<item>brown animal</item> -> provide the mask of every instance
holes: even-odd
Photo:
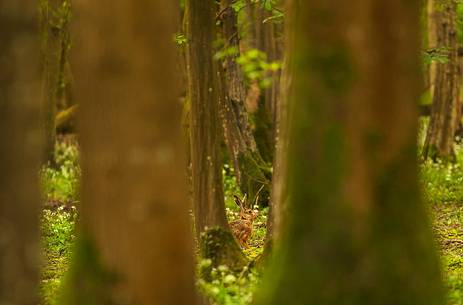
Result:
[[[247,196],[245,195],[242,201],[238,196],[234,196],[235,202],[240,208],[240,219],[234,221],[229,224],[235,237],[239,243],[242,248],[248,248],[247,242],[251,235],[253,230],[253,222],[256,218],[258,213],[252,209],[252,206],[247,205]]]

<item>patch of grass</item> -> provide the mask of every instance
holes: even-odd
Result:
[[[56,202],[65,203],[74,202],[78,196],[78,191],[80,176],[80,171],[78,155],[78,149],[76,145],[67,141],[63,141],[56,144],[55,149],[56,166],[48,166],[42,169],[41,174],[42,189],[45,202]]]
[[[460,162],[453,164],[448,164],[441,162],[434,163],[431,161],[426,161],[421,167],[421,174],[423,189],[423,196],[426,201],[432,204],[439,204],[448,203],[463,202],[463,168]]]
[[[196,283],[200,291],[212,301],[211,304],[230,305],[245,305],[252,304],[252,300],[254,292],[258,285],[260,277],[255,271],[244,268],[240,274],[235,274],[226,266],[220,266],[217,268],[211,268],[211,260],[204,260],[199,263],[200,274],[204,274],[204,270],[207,270],[208,274],[212,281],[206,281],[200,277]]]
[[[42,296],[43,304],[52,305],[57,304],[57,298],[59,294],[63,278],[68,268],[71,255],[71,251],[74,239],[75,224],[77,215],[74,208],[71,212],[64,211],[64,208],[58,208],[56,211],[44,210],[42,216],[42,246],[44,250],[45,265],[42,270],[40,291]]]
[[[433,204],[452,203],[463,203],[463,148],[462,144],[456,144],[455,147],[456,159],[455,163],[444,162],[439,160],[436,162],[432,162],[431,160],[423,161],[420,167],[420,173],[424,199],[429,203]]]
[[[456,145],[457,163],[432,162],[426,161],[420,166],[421,180],[424,198],[429,208],[433,224],[434,233],[439,246],[441,257],[444,284],[447,290],[447,304],[452,305],[463,305],[463,150],[461,145]]]
[[[44,265],[42,269],[40,291],[43,305],[53,305],[58,304],[58,298],[64,276],[68,268],[74,240],[75,225],[77,217],[76,205],[80,175],[80,170],[78,156],[78,148],[74,141],[66,140],[62,140],[56,144],[55,148],[56,166],[48,166],[42,169],[41,173],[42,191],[44,203],[44,208],[42,212],[41,223],[42,245],[44,260]]]

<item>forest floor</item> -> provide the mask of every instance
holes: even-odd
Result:
[[[44,262],[41,285],[42,305],[58,305],[60,293],[71,260],[77,214],[78,198],[77,192],[80,175],[77,146],[73,140],[66,139],[60,141],[56,148],[57,164],[56,168],[46,168],[41,172],[44,207],[42,214],[42,246],[44,254]],[[428,162],[421,164],[420,171],[424,199],[428,208],[437,242],[441,255],[444,283],[448,292],[448,305],[463,305],[463,146],[457,146],[457,162],[453,164],[434,163]],[[212,282],[198,279],[197,284],[200,290],[210,298],[216,305],[240,305],[251,304],[253,293],[259,283],[260,275],[256,270],[235,275],[224,265],[212,271]],[[255,223],[255,230],[249,243],[250,248],[245,250],[245,254],[252,260],[262,253],[266,229],[267,210],[260,211]],[[233,202],[233,195],[240,195],[231,169],[226,165],[223,170],[224,176],[224,185],[227,214],[230,220],[237,219],[239,210]],[[198,262],[198,269],[210,262],[202,260]]]

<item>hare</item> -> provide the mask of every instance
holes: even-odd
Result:
[[[252,204],[248,205],[247,196],[245,195],[242,201],[238,196],[234,196],[235,202],[240,208],[240,219],[231,222],[230,226],[235,237],[239,243],[242,248],[248,248],[247,242],[251,235],[253,230],[253,222],[256,218],[259,212],[252,210]],[[263,187],[257,192],[254,203],[257,203],[259,194]]]

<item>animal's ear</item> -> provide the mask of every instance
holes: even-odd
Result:
[[[263,184],[258,191],[255,196],[253,206],[250,208],[254,208],[254,206],[258,206],[259,196],[265,185],[266,184]]]
[[[242,200],[242,205],[244,208],[247,207],[247,194],[245,194]]]
[[[243,207],[243,203],[242,203],[240,198],[238,196],[234,195],[235,202],[240,208],[241,210]]]

